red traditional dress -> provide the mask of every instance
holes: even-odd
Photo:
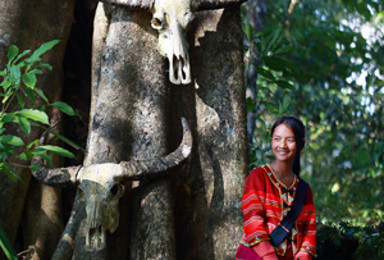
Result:
[[[300,180],[295,174],[293,183],[289,188],[279,181],[269,165],[256,168],[252,171],[247,178],[242,199],[243,221],[245,235],[242,240],[242,245],[253,247],[264,241],[269,240],[269,235],[280,222],[290,209],[295,195],[297,186]],[[303,251],[309,253],[308,257],[315,256],[316,242],[316,227],[315,210],[311,188],[309,187],[305,202],[292,230],[285,240],[274,250],[279,259],[293,259],[298,252]],[[272,245],[267,243],[268,247]],[[263,243],[264,248],[266,243]]]

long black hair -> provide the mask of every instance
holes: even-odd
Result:
[[[295,140],[297,147],[297,151],[295,155],[293,166],[293,172],[299,177],[301,168],[300,163],[300,155],[305,143],[305,127],[302,121],[298,118],[294,116],[288,115],[279,118],[275,121],[271,129],[271,136],[273,136],[274,131],[277,126],[284,123],[285,124],[292,129],[293,133],[294,131]]]

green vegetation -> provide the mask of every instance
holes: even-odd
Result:
[[[286,1],[269,1],[265,29],[255,35],[250,25],[244,22],[244,30],[248,38],[254,45],[259,58],[259,64],[250,64],[258,74],[255,97],[248,98],[248,110],[256,113],[255,128],[251,145],[251,167],[270,161],[269,142],[269,130],[274,119],[283,114],[293,114],[299,116],[307,125],[307,144],[303,156],[303,177],[308,180],[313,188],[320,230],[319,239],[332,239],[337,244],[340,238],[352,238],[358,241],[358,246],[354,256],[358,259],[365,256],[378,259],[384,256],[384,236],[383,232],[384,204],[383,196],[384,178],[384,56],[384,18],[383,5],[374,0],[368,1],[336,0],[318,1],[297,1],[292,13],[288,13],[288,5]]]
[[[1,104],[0,119],[0,171],[3,172],[13,179],[19,177],[12,169],[12,167],[28,167],[32,169],[36,166],[30,166],[28,162],[35,156],[39,156],[51,163],[52,157],[46,153],[50,152],[70,158],[74,157],[72,153],[60,147],[49,145],[37,146],[39,140],[36,139],[26,144],[21,137],[14,134],[20,129],[27,138],[31,133],[32,127],[37,127],[50,132],[63,141],[64,141],[78,149],[80,148],[62,136],[49,129],[49,118],[46,112],[46,106],[34,107],[27,108],[26,103],[34,104],[37,96],[44,100],[46,105],[56,107],[66,114],[73,116],[75,113],[71,107],[63,102],[58,102],[50,103],[42,90],[36,87],[37,80],[37,76],[43,73],[44,68],[49,70],[53,69],[50,65],[42,62],[40,56],[55,46],[59,41],[55,40],[43,44],[31,54],[30,49],[19,54],[19,49],[15,46],[10,46],[8,54],[8,62],[5,69],[0,71],[1,89],[0,96],[2,100]],[[27,165],[16,164],[11,158],[15,158],[27,162]],[[13,124],[13,133],[7,132],[7,127],[10,123]]]
[[[71,107],[63,102],[58,102],[50,103],[42,90],[36,86],[37,80],[37,76],[43,74],[43,69],[51,70],[52,68],[49,64],[43,63],[40,57],[42,55],[54,47],[60,41],[54,40],[43,44],[32,53],[29,49],[19,54],[19,49],[15,46],[10,47],[8,53],[8,61],[5,68],[0,71],[0,94],[1,100],[0,123],[0,174],[5,173],[9,178],[23,180],[17,174],[14,169],[20,167],[27,167],[35,171],[37,166],[29,165],[33,156],[38,156],[51,163],[52,157],[48,152],[54,153],[66,157],[72,158],[75,156],[71,152],[58,146],[48,145],[42,145],[38,146],[38,138],[27,143],[25,141],[31,134],[32,128],[36,127],[49,132],[61,140],[69,144],[77,149],[81,148],[49,128],[50,121],[47,112],[47,107],[56,107],[66,114],[73,116],[75,113]],[[0,226],[0,245],[8,259],[18,259],[2,228]],[[46,104],[39,107],[33,107],[37,97],[41,98]],[[23,160],[25,164],[15,163]]]
[[[3,229],[0,226],[0,246],[5,254],[6,257],[10,260],[16,260],[18,259],[16,253],[13,248],[9,241],[8,240],[6,235]]]

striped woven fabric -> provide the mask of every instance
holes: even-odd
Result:
[[[244,245],[253,246],[263,241],[269,240],[269,235],[280,222],[290,209],[296,190],[297,185],[300,179],[295,176],[294,182],[291,187],[287,187],[279,181],[269,166],[265,165],[257,168],[252,171],[247,178],[242,199],[243,223],[245,235],[242,242]],[[309,187],[306,199],[299,216],[291,232],[283,242],[275,249],[278,256],[283,256],[287,253],[287,249],[292,249],[293,256],[299,251],[305,251],[314,256],[316,247],[316,223],[315,210],[311,188]]]

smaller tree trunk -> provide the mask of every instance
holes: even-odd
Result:
[[[62,68],[64,53],[72,22],[74,4],[74,0],[46,1],[33,0],[29,1],[16,0],[14,1],[0,1],[0,66],[3,67],[6,62],[6,54],[10,45],[17,45],[21,51],[28,49],[33,50],[37,48],[43,43],[52,40],[57,39],[62,40],[60,44],[55,46],[54,50],[48,53],[43,56],[44,61],[53,66],[53,71],[44,74],[38,77],[38,83],[37,87],[41,89],[51,101],[55,93],[61,93],[62,77]],[[0,174],[0,199],[1,203],[0,212],[0,224],[4,229],[11,243],[15,241],[22,215],[24,204],[28,190],[31,177],[29,170],[14,169],[23,181],[10,181],[5,174]],[[33,129],[29,137],[25,142],[28,143],[32,140],[38,138],[41,133],[38,129]],[[42,104],[41,100],[37,99],[36,103],[28,105],[37,107]],[[23,136],[22,131],[18,132],[14,129],[9,130],[14,134]],[[16,158],[11,158],[11,161],[17,162]]]
[[[21,224],[24,238],[23,243],[29,259],[39,260],[40,259],[51,259],[63,230],[63,225],[61,201],[61,189],[47,186],[40,183],[36,180],[32,178],[29,187],[27,198],[24,209],[23,219]],[[61,112],[55,107],[51,116],[51,125],[56,126],[52,129],[60,134],[61,131]],[[60,167],[62,164],[62,160],[57,156],[53,156],[52,167]],[[47,138],[46,144],[59,145],[59,141],[52,136],[54,135],[49,135]]]

